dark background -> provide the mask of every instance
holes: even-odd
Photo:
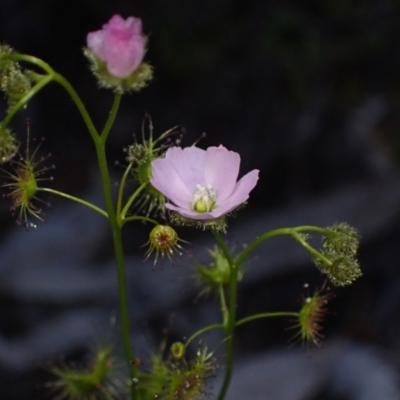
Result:
[[[154,67],[155,80],[140,93],[125,96],[109,144],[110,162],[124,162],[124,149],[140,131],[144,115],[150,113],[157,135],[178,124],[184,130],[183,145],[189,145],[206,132],[198,146],[223,145],[242,154],[242,173],[255,168],[260,169],[260,182],[252,193],[247,209],[240,212],[231,225],[240,233],[240,226],[266,215],[274,217],[278,226],[296,224],[287,217],[295,214],[303,224],[303,209],[321,211],[321,221],[332,224],[343,214],[326,211],[349,207],[346,199],[355,199],[357,215],[348,222],[361,221],[362,244],[359,257],[365,275],[351,287],[337,291],[325,333],[327,338],[339,338],[376,349],[394,372],[398,369],[400,279],[399,271],[400,207],[399,198],[400,116],[400,3],[394,0],[370,1],[226,1],[104,1],[2,0],[0,4],[0,39],[18,51],[42,58],[63,75],[77,88],[98,126],[104,123],[113,95],[105,90],[98,91],[82,52],[87,32],[97,30],[115,13],[141,17],[149,42],[146,58]],[[97,178],[94,168],[94,154],[89,135],[67,94],[54,83],[37,95],[29,107],[11,123],[25,147],[26,121],[30,119],[31,137],[46,138],[40,149],[42,156],[52,152],[51,163],[56,164],[52,188],[83,196]],[[67,310],[79,310],[82,302],[57,304],[16,296],[6,284],[11,270],[1,250],[13,254],[7,238],[17,232],[22,237],[27,253],[25,268],[29,268],[29,253],[39,244],[30,242],[37,231],[24,232],[10,216],[8,198],[3,198],[0,207],[1,217],[0,267],[6,270],[0,290],[0,334],[7,343],[28,336],[34,326]],[[256,281],[244,282],[241,310],[244,314],[263,310],[262,303],[273,309],[296,308],[305,280],[321,285],[323,280],[310,264],[300,260],[298,269],[285,268]],[[2,399],[44,398],[41,386],[48,378],[41,364],[48,360],[36,360],[15,371],[1,364],[0,384]],[[238,354],[247,356],[274,348],[286,348],[290,335],[282,336],[285,325],[261,323],[239,335]],[[162,308],[146,315],[146,327],[154,337],[154,343],[162,339],[172,310]],[[112,260],[110,237],[106,234],[87,255],[91,271]],[[142,256],[139,246],[146,241],[146,232],[137,234],[128,227],[125,238],[128,256]],[[37,230],[49,229],[53,212],[61,212],[66,202],[57,198],[43,196],[52,205],[46,212],[49,220]],[[83,340],[68,347],[67,359],[81,358],[89,344]],[[185,296],[174,304],[174,312],[190,312]],[[322,385],[311,399],[328,399],[330,395]],[[192,231],[182,230],[190,240],[197,240]],[[169,267],[165,264],[160,273],[169,275]],[[345,394],[340,399],[364,398]],[[242,243],[240,236],[235,233],[234,242]],[[114,174],[119,174],[122,167],[114,166]],[[85,252],[77,242],[76,252]],[[374,198],[380,198],[379,206],[374,206]],[[84,224],[78,228],[86,235]],[[15,390],[16,382],[25,382]]]

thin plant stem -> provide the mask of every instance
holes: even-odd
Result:
[[[134,201],[141,192],[147,185],[149,183],[143,183],[142,185],[138,187],[136,191],[134,192],[125,205],[123,209],[120,214],[120,219],[122,220],[125,218],[126,214]]]
[[[264,318],[275,317],[298,317],[299,313],[297,312],[265,312],[267,313],[262,313],[249,316],[242,319],[236,322],[235,326],[237,327],[251,321]]]
[[[49,65],[38,58],[26,55],[17,54],[13,54],[9,57],[16,61],[24,61],[36,65],[46,71],[50,75],[37,84],[31,95],[27,94],[29,97],[21,99],[17,106],[20,102],[29,100],[33,95],[48,83],[53,80],[60,84],[68,93],[71,97],[80,113],[92,138],[95,145],[97,158],[102,182],[106,211],[110,224],[112,232],[118,279],[118,288],[121,318],[122,338],[123,346],[131,380],[135,377],[137,370],[136,366],[131,362],[134,358],[130,340],[129,314],[127,292],[127,286],[124,262],[124,258],[121,234],[121,226],[120,221],[115,212],[110,179],[105,148],[106,139],[113,124],[120,104],[121,93],[116,93],[109,115],[104,127],[100,136],[83,102],[71,84],[61,75],[55,72]],[[137,394],[132,384],[131,391],[131,400],[137,400]],[[9,120],[4,121],[6,125]],[[130,198],[133,203],[134,198]],[[137,194],[140,192],[139,187]],[[13,113],[9,118],[12,118]]]
[[[53,80],[53,77],[49,75],[50,76],[48,76],[44,78],[30,89],[12,108],[7,114],[3,121],[1,123],[2,128],[6,128],[11,120],[18,111],[34,96],[42,89]]]
[[[131,382],[136,374],[136,367],[132,361],[134,359],[133,352],[131,345],[130,334],[129,311],[127,293],[127,285],[124,261],[124,257],[121,234],[121,227],[118,221],[115,213],[112,195],[111,184],[105,151],[105,146],[103,141],[96,141],[96,150],[101,176],[103,187],[105,203],[108,214],[112,232],[117,271],[121,320],[122,338],[123,346],[126,359],[130,374]],[[131,400],[136,400],[137,396],[134,386],[132,384],[131,389]]]
[[[121,181],[119,187],[117,201],[117,207],[116,211],[118,217],[121,218],[121,216],[122,200],[124,191],[125,184],[130,171],[133,165],[131,162],[126,169],[121,179]]]
[[[300,236],[295,234],[299,232],[316,232],[322,234],[330,234],[331,232],[327,229],[317,227],[313,226],[299,226],[301,227],[289,228],[281,228],[269,231],[263,234],[258,237],[245,248],[236,259],[236,263],[239,267],[243,262],[258,245],[271,238],[281,235],[289,235],[293,237],[298,241]],[[315,251],[312,247],[307,244],[307,246]],[[303,239],[301,245],[306,242]],[[322,254],[318,252],[320,256]]]
[[[296,239],[308,252],[318,258],[326,264],[326,265],[331,266],[332,262],[321,253],[308,244],[301,236],[301,235],[296,232],[292,232],[292,237]]]
[[[224,324],[212,324],[202,328],[189,337],[189,338],[185,343],[185,347],[187,347],[195,338],[204,333],[213,329],[224,329]]]
[[[113,103],[111,109],[109,113],[109,116],[102,131],[100,135],[103,141],[105,142],[109,134],[110,130],[113,125],[120,104],[122,93],[121,91],[117,91],[114,97]]]
[[[128,222],[137,221],[147,222],[151,223],[155,225],[159,225],[159,222],[151,218],[144,216],[129,216],[131,217],[127,217],[122,220],[122,224],[124,224]]]
[[[102,209],[96,206],[91,203],[77,197],[49,188],[45,188],[39,187],[37,190],[39,191],[51,193],[62,197],[71,200],[87,207],[99,213],[103,216],[107,218],[108,218],[108,214]]]
[[[226,325],[229,317],[229,313],[226,302],[224,287],[221,283],[218,288],[221,306],[221,310],[223,317],[223,322],[224,326]]]
[[[30,63],[35,65],[39,67],[49,74],[48,78],[55,81],[64,87],[71,97],[79,111],[94,141],[98,140],[99,135],[87,110],[81,99],[75,90],[69,82],[61,75],[56,72],[51,68],[49,64],[38,58],[33,56],[22,54],[14,53],[9,56],[9,58],[15,61],[22,61]]]
[[[212,231],[218,244],[228,262],[230,269],[229,296],[228,313],[228,320],[224,323],[225,337],[226,361],[224,380],[217,399],[219,400],[223,400],[225,397],[229,387],[233,371],[233,351],[234,333],[236,318],[237,296],[237,290],[238,270],[239,272],[238,264],[235,263],[229,250],[221,236],[217,231]]]

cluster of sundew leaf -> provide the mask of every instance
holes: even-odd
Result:
[[[2,169],[6,182],[1,186],[10,190],[5,196],[11,198],[12,202],[10,209],[13,215],[17,215],[17,223],[22,224],[28,228],[37,226],[29,220],[32,217],[43,221],[44,214],[43,210],[34,203],[34,201],[41,201],[36,195],[39,188],[37,183],[41,181],[53,180],[53,177],[44,177],[44,174],[51,169],[55,169],[55,165],[47,166],[42,166],[43,162],[48,159],[51,155],[43,156],[35,160],[36,155],[40,147],[40,143],[30,155],[29,146],[29,129],[28,131],[27,148],[25,154],[17,154],[15,158],[10,161],[10,165],[13,171],[11,172]]]
[[[24,71],[17,62],[10,60],[8,56],[13,52],[12,48],[7,45],[0,45],[0,90],[4,93],[9,109],[10,110],[31,88],[30,71]]]
[[[128,387],[118,378],[116,373],[117,365],[116,360],[111,356],[112,346],[100,347],[93,352],[92,357],[88,364],[87,368],[66,365],[59,367],[53,367],[52,372],[58,378],[54,381],[47,384],[48,388],[57,395],[57,400],[108,400],[111,398],[117,399],[128,392]]]
[[[131,145],[126,149],[127,154],[126,161],[133,166],[132,171],[135,182],[140,185],[146,185],[143,191],[136,202],[134,206],[136,213],[143,213],[147,216],[153,212],[165,215],[165,196],[151,185],[150,180],[152,177],[151,162],[157,158],[162,157],[166,150],[172,145],[179,145],[182,138],[182,131],[178,127],[174,127],[161,134],[157,139],[153,140],[153,127],[151,119],[148,115],[144,120],[142,126],[141,139],[141,143],[137,143],[135,138],[135,143]],[[172,135],[179,135],[175,141],[170,140]],[[148,125],[148,139],[146,139],[146,121]]]
[[[19,144],[17,139],[14,133],[8,128],[3,128],[0,124],[0,164],[3,164],[12,160],[16,155],[18,151]]]
[[[322,254],[330,261],[330,265],[315,256],[314,261],[316,265],[324,274],[326,274],[332,283],[337,286],[345,286],[353,283],[356,279],[362,275],[361,269],[358,261],[356,257],[359,244],[359,236],[356,230],[346,223],[339,223],[327,228],[328,232],[322,235]]]
[[[208,352],[206,348],[199,348],[194,358],[188,362],[184,359],[183,354],[177,359],[172,355],[170,359],[166,360],[160,355],[152,355],[150,362],[149,373],[141,373],[134,381],[140,399],[177,400],[199,400],[207,397],[207,380],[215,374],[216,364],[213,354]]]

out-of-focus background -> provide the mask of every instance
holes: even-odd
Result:
[[[87,32],[99,29],[114,13],[141,17],[150,41],[146,58],[154,67],[155,78],[149,87],[137,94],[125,96],[109,144],[110,163],[124,163],[124,150],[140,132],[145,114],[151,115],[156,135],[178,124],[185,132],[182,145],[190,145],[206,131],[198,146],[222,145],[242,155],[242,173],[258,167],[261,180],[252,193],[248,207],[231,220],[227,241],[236,249],[268,229],[305,224],[327,226],[343,220],[358,228],[361,236],[360,260],[364,276],[349,288],[331,288],[337,297],[329,305],[323,349],[303,350],[300,343],[292,343],[291,320],[261,320],[237,330],[235,375],[228,399],[335,400],[399,399],[400,307],[400,77],[400,4],[397,0],[323,1],[184,1],[1,0],[0,5],[0,39],[20,52],[42,57],[76,86],[98,126],[104,123],[113,95],[105,90],[98,90],[82,53]],[[105,221],[96,214],[59,198],[42,196],[52,206],[45,209],[47,222],[28,232],[16,224],[9,211],[9,198],[0,198],[0,391],[2,400],[47,399],[45,386],[51,379],[48,366],[70,361],[81,363],[95,344],[119,339],[116,283],[110,235]],[[180,236],[194,243],[174,268],[167,261],[153,269],[152,262],[142,263],[149,227],[133,225],[124,230],[135,350],[143,360],[165,340],[182,339],[203,325],[218,321],[218,305],[214,297],[194,301],[198,292],[190,265],[194,259],[208,262],[207,248],[213,245],[210,233],[179,229]],[[11,124],[25,148],[28,117],[32,138],[46,138],[39,151],[42,156],[52,153],[47,165],[56,164],[50,187],[83,197],[103,205],[91,140],[70,98],[55,83],[41,92]],[[239,316],[271,310],[298,310],[301,297],[307,294],[302,285],[309,283],[312,291],[325,281],[302,248],[287,238],[278,238],[260,247],[248,262],[239,295]],[[211,349],[222,350],[221,336],[217,332],[204,337]],[[117,164],[112,169],[115,183],[123,169]],[[207,389],[211,394],[218,389],[218,379]]]

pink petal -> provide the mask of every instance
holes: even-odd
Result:
[[[206,154],[206,151],[194,146],[183,148],[177,147],[173,147],[167,150],[165,157],[175,168],[180,177],[188,189],[193,195],[197,184],[205,185],[204,170],[204,166]]]
[[[240,163],[240,157],[238,153],[228,150],[222,146],[216,147],[210,147],[207,149],[204,170],[204,172],[206,183],[211,184],[216,191],[218,201],[223,201],[231,195],[235,187],[239,171]]]
[[[230,197],[226,199],[222,202],[218,202],[217,207],[210,214],[215,218],[216,218],[233,210],[248,199],[250,191],[256,186],[258,180],[259,174],[259,170],[253,170],[241,178],[237,183],[233,193]]]
[[[152,170],[152,178],[150,181],[153,186],[162,193],[174,203],[179,206],[186,208],[190,208],[190,204],[192,199],[192,193],[185,185],[176,169],[170,161],[171,160],[159,158],[151,162]]]
[[[87,36],[87,43],[88,47],[96,57],[105,62],[106,62],[109,73],[118,78],[124,78],[129,76],[141,63],[145,52],[145,40],[141,33],[142,26],[140,18],[129,17],[126,21],[119,15],[114,15],[107,24],[104,24],[101,30],[89,33]]]
[[[105,32],[103,31],[95,31],[97,32],[92,32],[88,33],[87,38],[87,45],[90,50],[99,58],[103,61],[105,61],[105,54],[103,53],[103,49],[102,45],[104,40]]]

